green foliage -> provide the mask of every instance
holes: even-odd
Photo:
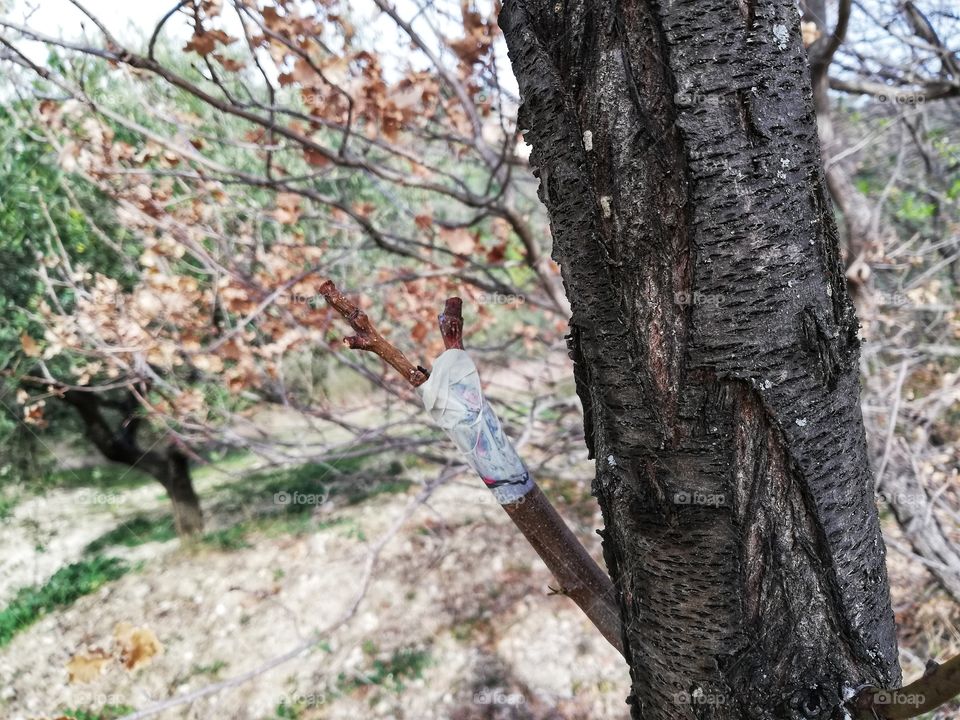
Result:
[[[54,459],[36,433],[35,429],[22,422],[18,407],[14,402],[16,387],[12,379],[0,377],[0,486],[8,486],[22,484],[29,480],[47,475],[53,465]],[[4,331],[4,326],[0,322],[0,336]],[[2,369],[2,359],[0,359],[0,369]],[[0,346],[4,343],[0,337]]]
[[[900,196],[900,201],[896,208],[896,217],[900,220],[917,225],[921,225],[933,218],[936,209],[933,203],[921,200],[914,193],[902,193]]]
[[[86,218],[92,218],[99,226],[121,240],[124,233],[112,220],[107,203],[85,184],[78,184],[74,195],[83,208],[76,208],[62,187],[63,174],[57,165],[54,150],[37,135],[18,125],[11,111],[0,109],[0,142],[8,150],[0,156],[0,259],[0,277],[4,278],[0,293],[0,313],[6,322],[0,328],[0,366],[5,365],[19,349],[19,338],[22,331],[38,336],[41,329],[34,316],[42,299],[43,288],[38,275],[27,270],[36,266],[38,253],[46,252],[49,243],[59,243],[72,263],[82,263],[116,277],[122,277],[122,267],[114,250],[108,246],[91,229]],[[69,294],[61,300],[69,302]]]
[[[79,598],[95,591],[103,585],[124,575],[129,569],[128,564],[117,558],[98,556],[69,565],[59,570],[44,585],[20,588],[7,607],[0,611],[0,647],[9,643],[16,633],[25,628],[53,609],[70,605]]]
[[[46,446],[36,438],[37,427],[24,427],[14,402],[18,376],[31,369],[34,359],[24,354],[20,336],[42,337],[43,330],[39,314],[44,288],[36,269],[40,254],[50,254],[49,248],[55,247],[57,255],[65,256],[75,268],[86,267],[123,279],[122,265],[116,252],[91,229],[90,220],[118,243],[122,243],[126,233],[113,221],[111,206],[85,183],[74,184],[74,199],[69,197],[63,187],[65,176],[58,167],[55,150],[30,128],[19,124],[30,114],[18,104],[0,108],[0,145],[6,149],[0,156],[0,278],[0,318],[0,370],[13,369],[13,375],[0,379],[0,464],[0,480],[7,482],[31,481],[44,475],[50,460]],[[44,412],[52,426],[61,426],[56,420],[68,414],[67,409],[48,401]],[[53,358],[47,362],[54,376],[67,376],[69,359]],[[59,300],[68,310],[72,302],[71,292],[65,288]]]

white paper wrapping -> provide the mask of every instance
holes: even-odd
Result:
[[[441,354],[434,363],[429,379],[420,388],[425,409],[454,442],[472,468],[479,474],[501,505],[516,502],[534,487],[533,480],[509,439],[504,433],[499,418],[483,396],[478,370],[465,350],[451,349]]]

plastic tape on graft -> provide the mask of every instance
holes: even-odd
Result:
[[[501,505],[516,502],[533,488],[534,484],[530,474],[503,430],[499,418],[484,397],[477,368],[467,353],[458,349],[450,349],[441,354],[434,363],[428,380],[420,388],[425,409],[456,445],[468,463],[481,477]]]

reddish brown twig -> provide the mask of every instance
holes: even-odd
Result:
[[[350,348],[373,352],[395,369],[414,387],[422,385],[429,378],[429,373],[425,368],[412,364],[402,352],[379,334],[366,314],[357,306],[343,296],[332,281],[327,280],[317,289],[329,305],[335,309],[350,325],[357,335],[344,338],[344,343]]]
[[[459,297],[450,297],[446,301],[443,313],[438,316],[439,325],[446,349],[463,349],[462,337],[463,333],[462,302]]]

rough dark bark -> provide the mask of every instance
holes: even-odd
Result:
[[[203,517],[199,499],[193,487],[188,458],[173,445],[144,451],[138,446],[136,437],[140,422],[136,414],[137,402],[132,396],[114,406],[121,411],[122,419],[116,428],[112,427],[103,413],[104,399],[95,393],[68,389],[60,398],[75,409],[83,422],[87,438],[108,460],[136,468],[150,475],[163,486],[172,503],[174,523],[177,534],[183,538],[203,531]]]
[[[598,458],[594,490],[604,513],[604,556],[620,597],[626,655],[632,674],[632,716],[647,719],[841,718],[844,693],[866,682],[887,688],[899,681],[894,623],[859,402],[857,319],[847,293],[830,201],[823,177],[812,99],[795,6],[788,0],[681,2],[507,0],[500,19],[523,99],[521,123],[552,224],[554,247],[572,307],[570,345],[590,450]]]

